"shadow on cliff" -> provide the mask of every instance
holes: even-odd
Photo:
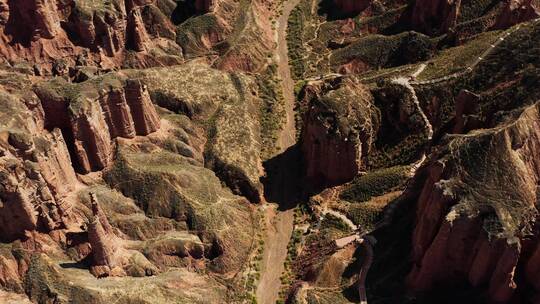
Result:
[[[356,3],[351,11],[343,11],[337,8],[334,0],[322,0],[319,4],[318,15],[322,16],[326,15],[328,21],[344,20],[345,19],[356,17],[359,13],[365,9],[370,5],[370,1],[365,1],[357,0],[358,2]]]
[[[176,25],[182,24],[190,18],[199,16],[208,12],[208,7],[201,7],[197,4],[195,0],[181,0],[176,2],[176,7],[173,11],[171,17],[172,22]]]
[[[293,208],[301,200],[306,197],[302,186],[303,182],[302,173],[303,172],[300,146],[297,144],[288,149],[284,152],[267,161],[263,164],[267,176],[260,178],[265,190],[264,194],[266,201],[279,204],[279,210],[285,210]]]

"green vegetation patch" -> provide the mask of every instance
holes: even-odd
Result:
[[[309,2],[304,0],[292,10],[288,20],[288,25],[287,40],[289,61],[291,65],[292,73],[294,79],[298,80],[303,78],[306,68],[304,61],[304,56],[306,53],[304,38],[304,29],[309,20],[309,15],[306,15],[306,12],[309,12]]]
[[[327,230],[340,233],[347,233],[351,231],[351,228],[340,218],[329,213],[325,214],[321,223],[320,229],[323,230]]]
[[[441,51],[431,60],[426,68],[418,77],[421,80],[427,80],[452,74],[463,70],[473,63],[484,51],[490,48],[490,45],[496,42],[502,31],[491,31],[480,34],[473,40],[463,45],[446,49]]]
[[[330,58],[330,64],[333,66],[338,66],[346,63],[354,59],[359,59],[363,62],[374,68],[380,68],[412,63],[428,59],[431,55],[433,46],[429,37],[415,32],[404,32],[394,36],[371,35],[361,38],[347,46],[333,52]]]
[[[364,202],[368,201],[373,197],[382,195],[391,191],[401,190],[404,186],[409,177],[410,166],[397,166],[389,168],[381,169],[370,172],[365,175],[355,178],[347,188],[340,194],[340,198],[352,202]]]
[[[259,89],[259,96],[262,101],[260,108],[261,138],[262,141],[261,156],[263,160],[270,159],[278,149],[277,144],[278,135],[283,126],[285,115],[284,107],[285,103],[281,85],[281,81],[278,77],[277,72],[277,66],[273,64],[268,67],[263,74],[260,75],[257,80]]]

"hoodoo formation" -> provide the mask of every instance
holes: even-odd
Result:
[[[450,303],[521,304],[540,303],[540,0],[467,1],[463,0],[281,0],[0,0],[0,303],[115,304],[205,303],[415,304]]]

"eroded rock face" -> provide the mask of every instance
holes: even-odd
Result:
[[[60,24],[60,20],[56,1],[52,0],[23,0],[21,1],[13,1],[9,2],[10,15],[13,20],[13,28],[17,37],[23,37],[34,40],[42,38],[47,39],[51,39],[61,31]]]
[[[405,14],[406,21],[411,28],[424,33],[431,34],[438,32],[446,33],[447,31],[455,26],[460,12],[461,0],[416,0],[414,4],[409,9]]]
[[[532,0],[507,0],[502,12],[497,18],[494,25],[493,24],[493,29],[505,29],[510,27],[516,24],[538,18],[540,17],[540,11],[539,2]]]
[[[525,239],[528,234],[538,235],[535,226],[537,212],[538,192],[537,187],[540,176],[540,162],[537,157],[540,139],[540,104],[537,103],[522,110],[515,122],[503,124],[492,129],[484,130],[468,136],[457,136],[449,140],[423,170],[423,188],[418,199],[416,226],[413,235],[413,268],[408,277],[409,286],[416,291],[428,290],[439,284],[450,286],[455,283],[468,282],[471,286],[481,289],[493,303],[508,303],[514,296],[519,284],[526,290],[530,286],[537,286],[535,273],[538,263],[537,245],[530,246]],[[518,265],[526,265],[524,272]]]
[[[248,185],[234,190],[254,189],[254,198],[260,200],[262,189],[258,180],[261,173],[257,86],[254,81],[244,74],[219,71],[200,62],[182,66],[92,74],[76,83],[70,83],[65,75],[49,78],[13,72],[10,66],[0,66],[0,243],[0,288],[25,294],[33,301],[47,303],[81,298],[98,303],[112,301],[119,296],[112,289],[102,286],[97,293],[91,290],[105,281],[94,279],[113,275],[127,292],[136,289],[130,276],[140,277],[141,287],[165,291],[159,302],[189,301],[196,303],[201,297],[183,291],[199,281],[205,296],[210,293],[220,303],[227,296],[206,272],[225,274],[241,271],[251,253],[256,222],[251,204],[244,198],[233,194],[225,183]],[[229,181],[220,180],[206,162],[204,151],[211,146],[211,156],[242,174],[221,175]],[[82,266],[73,272],[61,266],[62,261],[70,261]],[[219,131],[211,139],[204,127],[218,125]],[[151,98],[170,109],[155,110]],[[106,171],[86,175],[76,174],[102,170]],[[128,298],[126,304],[138,299]]]
[[[140,65],[154,65],[158,62],[171,62],[174,56],[176,62],[181,62],[181,53],[174,54],[170,50],[179,48],[173,40],[166,42],[162,40],[155,45],[149,42],[162,36],[157,33],[148,34],[146,27],[169,29],[173,26],[168,17],[150,1],[115,0],[107,2],[81,1],[30,0],[12,1],[3,0],[0,4],[0,40],[4,43],[0,47],[0,56],[13,61],[27,60],[39,63],[49,68],[55,60],[65,59],[72,65],[78,56],[85,56],[89,64],[107,68],[120,66],[130,55],[126,50],[132,50],[142,54],[134,55],[141,61]],[[157,55],[145,53],[151,49],[170,53],[168,58],[164,59]],[[174,33],[166,38],[174,39]],[[141,14],[145,10],[152,13]]]
[[[72,152],[77,158],[76,167],[84,173],[100,170],[109,165],[112,159],[112,139],[117,137],[132,138],[136,135],[147,135],[159,129],[160,123],[159,119],[145,86],[137,80],[123,84],[114,80],[109,87],[101,89],[85,84],[69,84],[61,81],[57,82],[45,83],[35,89],[42,103],[45,115],[46,128],[59,127],[70,140]],[[78,96],[74,100],[69,94],[69,90],[79,90],[87,93]],[[70,87],[66,92],[65,86]]]
[[[344,14],[349,15],[356,15],[360,13],[364,10],[371,5],[372,1],[370,0],[334,0],[334,3],[337,8]]]
[[[107,233],[101,223],[100,219],[95,217],[90,222],[88,225],[88,238],[92,248],[92,264],[91,268],[92,274],[97,277],[102,277],[111,275],[115,270],[117,275],[122,275],[121,270],[117,269],[119,265],[117,265],[117,257],[119,248],[118,245],[118,241],[111,233]]]
[[[129,40],[128,42],[132,49],[138,52],[142,52],[147,50],[146,45],[150,40],[150,38],[146,30],[144,22],[141,13],[140,9],[135,9],[130,12],[128,20],[129,28],[128,36]]]
[[[0,240],[10,242],[25,235],[26,231],[40,230],[45,232],[64,227],[67,221],[64,215],[71,205],[64,199],[73,190],[77,182],[65,141],[60,131],[56,128],[50,132],[41,129],[40,124],[35,124],[34,118],[17,104],[17,97],[8,95],[0,96],[4,106],[12,111],[9,117],[1,115],[2,119],[1,127],[5,130],[0,142],[0,199],[1,203],[0,208]],[[13,129],[14,126],[29,129]]]
[[[160,127],[160,119],[153,105],[148,92],[147,86],[140,81],[141,80],[128,80],[126,84],[125,91],[129,106],[131,115],[134,121],[135,131],[137,135],[147,135],[157,131]]]
[[[305,115],[301,143],[306,169],[306,179],[315,187],[320,187],[341,184],[351,180],[357,175],[362,165],[362,159],[369,151],[378,127],[378,112],[372,104],[373,99],[369,91],[361,85],[350,82],[346,82],[336,89],[314,99],[308,104],[308,109]]]

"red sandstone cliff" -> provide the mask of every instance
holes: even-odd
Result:
[[[128,45],[130,45],[130,48],[138,52],[142,52],[147,50],[146,44],[151,40],[146,30],[142,17],[140,9],[133,9],[129,14],[128,23],[129,27],[128,36]]]
[[[64,199],[74,188],[77,181],[71,163],[70,157],[64,140],[59,130],[55,129],[52,133],[38,137],[34,140],[39,141],[40,147],[35,147],[33,138],[27,138],[24,145],[14,139],[10,140],[12,146],[3,152],[4,156],[0,161],[2,168],[0,172],[0,200],[6,202],[0,206],[0,239],[4,241],[11,241],[24,235],[26,231],[32,231],[38,229],[44,231],[50,231],[65,225],[65,212],[71,207]],[[11,139],[18,135],[10,135]]]
[[[76,166],[81,172],[86,173],[103,169],[111,163],[113,154],[112,139],[117,137],[132,138],[136,135],[147,135],[159,129],[160,125],[159,117],[151,101],[146,87],[139,80],[130,80],[124,85],[115,84],[106,89],[96,93],[97,88],[86,88],[87,95],[81,95],[72,100],[69,94],[65,95],[62,86],[71,86],[66,83],[55,83],[51,86],[47,83],[37,87],[36,92],[42,103],[45,115],[45,124],[47,128],[59,128],[71,139],[70,146],[76,158]],[[73,84],[73,90],[85,90]]]
[[[165,59],[146,53],[150,49],[159,49],[163,52],[167,52],[167,48],[161,40],[154,44],[148,43],[154,39],[163,37],[169,40],[168,45],[175,45],[174,49],[179,49],[174,40],[175,36],[172,23],[167,16],[154,5],[154,1],[115,0],[101,8],[94,8],[83,1],[29,0],[14,1],[0,0],[0,50],[0,57],[12,61],[26,60],[38,63],[50,70],[53,62],[60,59],[66,60],[72,65],[79,56],[84,56],[89,64],[107,68],[120,66],[127,56],[126,47],[140,53],[136,55],[142,66],[155,65],[163,60],[170,63],[174,56],[176,63],[181,62],[181,52],[171,54]],[[152,36],[147,32],[147,28],[153,28]],[[167,31],[168,35],[161,35],[162,31]]]
[[[534,0],[507,0],[503,9],[503,10],[497,18],[492,28],[495,29],[505,29],[510,27],[516,24],[538,18],[540,17],[540,11],[539,2]]]
[[[324,95],[316,97],[309,102],[307,111],[305,115],[301,141],[302,152],[305,160],[306,178],[312,186],[317,187],[332,186],[350,181],[357,175],[362,165],[362,159],[369,151],[378,127],[378,120],[377,115],[372,105],[373,99],[366,87],[348,81],[339,88]]]
[[[128,102],[131,113],[135,126],[136,135],[147,135],[156,131],[160,128],[160,119],[152,103],[147,87],[139,80],[128,80],[125,89]]]
[[[93,215],[88,224],[88,240],[91,246],[92,263],[90,269],[93,275],[97,277],[102,277],[112,275],[126,275],[120,267],[121,267],[119,260],[121,252],[120,241],[115,235],[105,215],[100,208],[95,194],[91,193],[92,211]]]
[[[429,34],[434,34],[440,32],[445,33],[456,25],[458,17],[460,13],[461,4],[461,0],[416,0],[412,6],[406,11],[403,17],[406,24],[414,30]]]
[[[491,303],[508,303],[516,294],[518,284],[524,289],[534,287],[538,296],[540,290],[537,282],[539,258],[537,241],[531,242],[528,235],[532,233],[535,241],[539,232],[534,228],[538,212],[535,205],[538,201],[538,184],[540,180],[540,159],[534,156],[540,153],[540,102],[523,110],[515,122],[506,123],[493,129],[484,130],[463,136],[455,136],[445,147],[440,147],[418,176],[424,183],[418,199],[412,251],[413,268],[408,277],[408,284],[414,291],[425,291],[441,285],[448,287],[465,282],[484,292]]]
[[[90,270],[93,275],[99,278],[109,276],[124,276],[129,274],[128,268],[136,267],[140,269],[144,272],[136,275],[152,275],[157,273],[157,268],[152,264],[139,252],[125,248],[123,240],[116,235],[105,214],[101,209],[96,194],[90,192],[90,197],[92,213],[87,227],[88,241],[91,247],[90,258],[91,256],[90,266]]]
[[[360,13],[371,5],[373,1],[371,0],[334,0],[334,3],[337,9],[341,12],[348,15],[356,15]]]

